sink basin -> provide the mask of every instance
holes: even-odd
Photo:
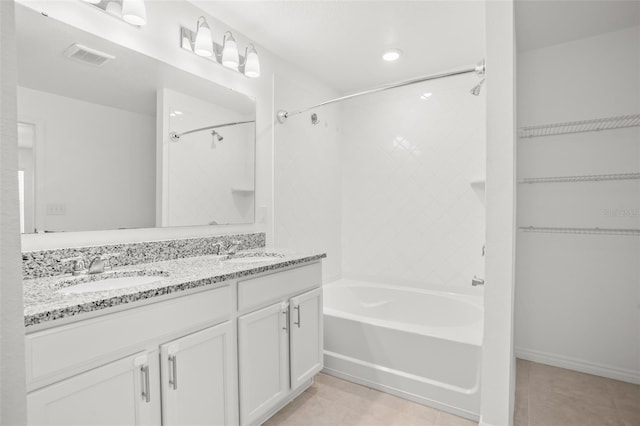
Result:
[[[223,261],[224,263],[231,264],[237,264],[256,263],[260,262],[271,261],[278,258],[271,256],[250,256],[246,257],[241,257],[233,258]]]
[[[122,289],[155,283],[163,281],[165,278],[161,276],[148,275],[146,276],[116,277],[86,282],[62,288],[57,292],[64,294],[80,294],[84,293],[102,291]]]

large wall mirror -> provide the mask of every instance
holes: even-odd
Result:
[[[255,99],[220,86],[179,69],[52,19],[17,3],[16,16],[18,58],[18,109],[20,205],[22,232],[27,233],[234,224],[254,223],[255,127]]]

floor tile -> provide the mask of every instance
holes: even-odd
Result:
[[[615,408],[611,408],[589,404],[583,401],[578,398],[566,396],[561,394],[538,394],[532,393],[530,396],[529,414],[530,426],[623,426],[624,424]]]
[[[556,367],[535,363],[531,363],[529,370],[529,396],[530,402],[532,397],[547,394],[575,399],[587,405],[602,407],[608,409],[615,409],[614,399],[612,393],[612,385],[614,380]]]
[[[376,390],[321,373],[317,375],[312,386],[265,423],[265,426],[436,426],[473,426],[477,423]]]

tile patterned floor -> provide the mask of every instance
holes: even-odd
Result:
[[[302,394],[264,424],[264,426],[450,426],[475,426],[474,422],[381,392],[327,375],[321,373],[316,376],[314,384]]]
[[[515,410],[515,426],[640,426],[640,386],[610,379],[518,359],[517,364]]]
[[[640,386],[522,360],[517,360],[515,415],[515,426],[640,426]],[[319,374],[311,387],[268,421],[264,426],[472,426],[477,423],[450,414],[324,374]]]

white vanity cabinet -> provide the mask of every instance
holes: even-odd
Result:
[[[150,371],[159,369],[157,354],[144,352],[127,357],[32,392],[28,394],[28,422],[32,425],[150,425],[158,423],[160,405],[157,392],[157,375],[151,378]]]
[[[229,282],[227,286],[135,305],[123,305],[118,311],[100,315],[98,310],[92,318],[73,321],[28,333],[25,338],[26,360],[28,425],[165,425],[255,425],[260,424],[309,386],[313,376],[323,368],[323,347],[321,263],[315,262]]]
[[[231,361],[234,353],[232,348],[236,343],[232,336],[232,327],[230,321],[160,345],[162,408],[162,424],[166,426],[191,425],[226,425],[237,424],[237,400],[230,397],[235,388],[231,385],[235,378],[234,365]]]
[[[313,376],[323,368],[322,332],[322,297],[320,264],[318,263],[245,281],[238,282],[239,311],[251,311],[238,317],[238,340],[240,403],[240,422],[243,426],[258,424],[266,419],[305,385],[309,385]]]
[[[44,330],[26,335],[28,390],[27,401],[29,425],[184,425],[188,424],[233,425],[238,423],[235,335],[231,319],[233,302],[231,288],[227,286]]]

